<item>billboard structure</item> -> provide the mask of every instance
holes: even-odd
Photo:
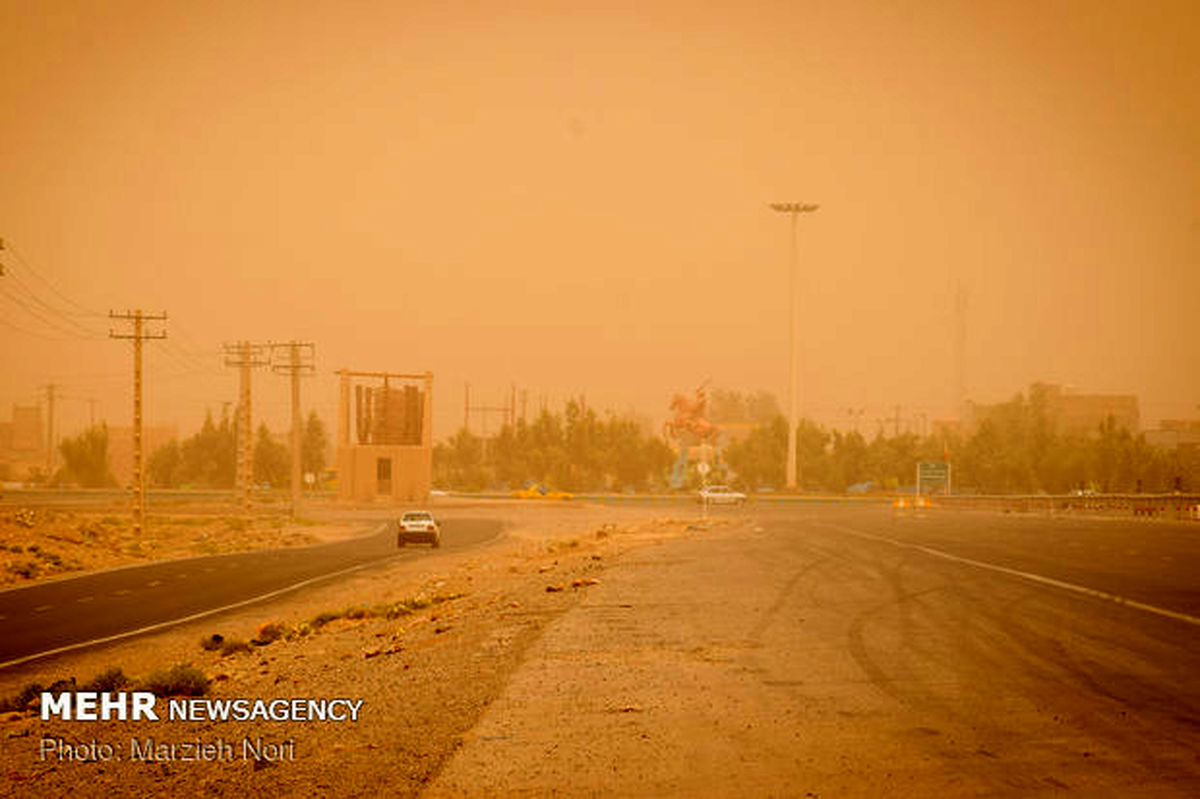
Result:
[[[337,372],[341,381],[337,435],[338,497],[341,502],[400,502],[423,501],[428,498],[432,479],[432,398],[433,375],[429,372],[410,374],[382,372],[361,372],[343,369]]]

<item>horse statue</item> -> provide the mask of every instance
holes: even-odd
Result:
[[[674,414],[674,418],[664,423],[663,432],[665,437],[679,439],[686,433],[690,433],[702,442],[706,442],[717,436],[717,428],[705,418],[707,399],[705,391],[706,382],[694,391],[694,400],[683,394],[675,394],[669,406]]]

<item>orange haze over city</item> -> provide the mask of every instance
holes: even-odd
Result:
[[[434,373],[435,439],[462,425],[465,382],[475,404],[499,405],[524,392],[530,413],[582,394],[590,407],[663,421],[671,395],[703,384],[788,398],[790,224],[769,203],[819,203],[797,222],[800,411],[826,427],[856,422],[872,434],[881,418],[949,419],[957,414],[955,294],[966,292],[964,394],[977,402],[1004,401],[1036,380],[1139,398],[1143,425],[1196,415],[1200,396],[1200,25],[1191,2],[607,3],[25,2],[1,0],[0,250],[0,420],[58,386],[57,431],[70,436],[94,420],[130,425],[133,374],[127,325],[108,312],[167,312],[166,339],[145,343],[147,425],[177,424],[183,437],[237,398],[237,372],[222,363],[224,342],[305,340],[315,345],[317,373],[304,382],[303,406],[334,424],[338,369]],[[255,376],[255,418],[284,431],[290,412],[288,380],[263,370]]]

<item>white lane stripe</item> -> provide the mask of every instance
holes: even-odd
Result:
[[[897,547],[911,549],[948,560],[962,563],[1018,577],[1035,582],[1110,601],[1118,604],[1192,624],[1200,626],[1200,618],[1183,613],[1141,602],[1117,595],[1035,574],[962,557],[927,547],[871,534],[830,522],[816,522],[821,526],[834,528],[855,536],[890,544]]]
[[[267,593],[231,604],[175,619],[146,626],[138,629],[44,651],[1,663],[0,669],[37,659],[93,645],[106,643],[184,623],[272,598],[311,584],[386,562],[388,559],[364,563],[339,571],[319,576]]]

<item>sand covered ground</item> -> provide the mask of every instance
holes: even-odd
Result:
[[[162,669],[187,663],[204,677],[211,698],[304,698],[361,700],[359,720],[351,722],[204,721],[92,722],[42,721],[34,709],[0,715],[0,796],[79,794],[128,796],[271,793],[279,795],[411,795],[420,791],[438,772],[521,662],[522,654],[548,624],[604,579],[604,570],[631,551],[679,537],[708,535],[741,522],[734,516],[703,525],[683,511],[591,505],[500,502],[452,505],[438,512],[504,519],[505,533],[478,547],[407,554],[356,574],[263,603],[147,635],[0,671],[0,696],[11,697],[35,682],[47,687],[60,679],[81,685],[107,670],[118,669],[137,684]],[[232,745],[233,759],[214,762],[131,758],[131,746],[144,753],[147,739],[162,744]],[[114,758],[82,761],[59,757],[64,747],[83,751],[111,745]],[[258,757],[260,742],[280,756],[272,760]]]

